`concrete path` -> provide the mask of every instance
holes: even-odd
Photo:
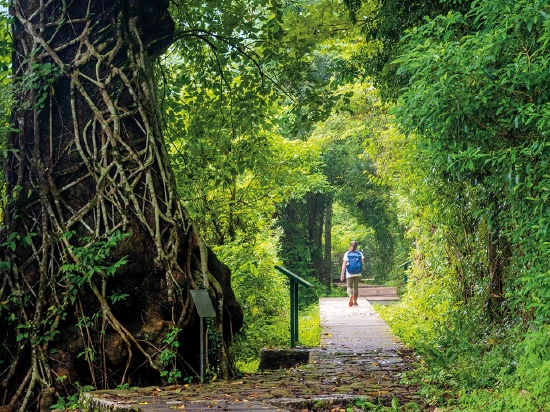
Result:
[[[324,298],[320,300],[320,312],[322,331],[321,346],[311,350],[309,363],[290,368],[244,376],[236,380],[177,386],[166,388],[145,388],[129,391],[96,391],[83,395],[92,411],[108,411],[167,412],[176,409],[238,411],[242,410],[261,411],[334,411],[343,410],[359,398],[377,405],[391,406],[394,398],[402,405],[413,403],[421,404],[415,388],[402,386],[397,375],[409,367],[412,353],[404,348],[391,333],[388,326],[376,314],[366,297],[360,298],[357,306],[349,307],[347,298]],[[354,411],[361,411],[356,405]],[[420,410],[430,410],[424,407]]]
[[[322,329],[321,340],[321,346],[331,351],[341,351],[364,352],[379,349],[397,349],[401,347],[397,339],[392,335],[389,327],[377,314],[366,297],[358,297],[358,306],[349,307],[349,298],[320,298],[320,321]]]

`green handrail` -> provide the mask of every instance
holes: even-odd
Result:
[[[291,346],[293,349],[298,341],[298,283],[306,287],[311,289],[315,287],[314,286],[302,278],[283,267],[276,265],[275,268],[279,271],[284,274],[289,278],[290,282],[290,328]]]

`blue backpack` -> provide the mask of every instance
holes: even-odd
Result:
[[[349,251],[347,257],[347,264],[346,268],[348,273],[353,274],[361,274],[362,270],[362,260],[361,253],[358,251]]]

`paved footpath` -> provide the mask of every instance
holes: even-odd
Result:
[[[345,351],[366,352],[376,350],[400,349],[401,345],[391,333],[388,326],[376,313],[367,299],[359,295],[358,306],[349,307],[349,298],[320,298],[320,321],[322,329],[321,346],[331,351]]]
[[[321,346],[311,350],[309,363],[290,368],[244,376],[236,380],[158,388],[144,388],[128,391],[120,390],[98,391],[85,394],[84,398],[90,406],[87,410],[108,411],[166,412],[175,410],[202,411],[220,410],[227,411],[344,411],[346,406],[359,398],[377,405],[390,406],[394,397],[401,406],[410,405],[405,410],[424,410],[414,388],[401,386],[397,374],[407,369],[413,354],[404,348],[392,335],[387,325],[378,316],[366,298],[360,298],[357,306],[349,307],[347,298],[320,298],[320,314],[322,330]],[[354,411],[362,410],[356,407]]]

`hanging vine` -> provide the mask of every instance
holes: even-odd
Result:
[[[161,372],[166,365],[160,357],[168,333],[191,326],[194,316],[188,289],[206,284],[208,268],[192,255],[194,246],[202,244],[180,204],[162,136],[151,67],[152,61],[171,42],[174,25],[167,12],[167,2],[141,1],[119,1],[13,0],[10,11],[14,18],[14,74],[17,106],[12,119],[17,130],[8,137],[10,153],[5,167],[9,201],[6,211],[2,247],[4,271],[0,285],[0,335],[2,339],[0,385],[4,389],[3,404],[24,411],[42,394],[41,407],[52,390],[69,393],[85,380],[100,389],[147,377],[139,372],[143,367]],[[224,302],[221,286],[211,289],[211,298]],[[182,361],[191,372],[196,358]],[[224,307],[220,307],[218,323],[222,326]],[[235,303],[229,311],[241,312]],[[207,260],[204,245],[200,258]]]

